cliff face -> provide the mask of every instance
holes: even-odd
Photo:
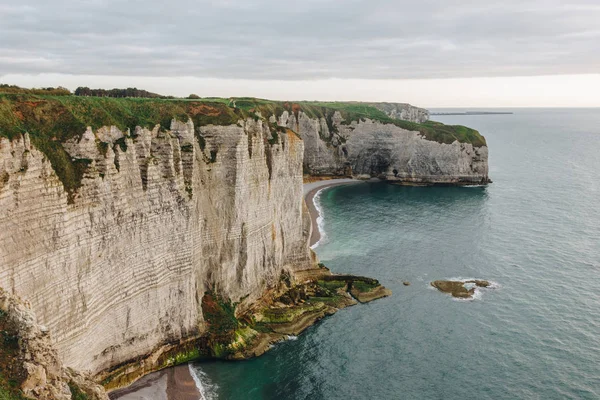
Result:
[[[194,127],[192,122],[183,123],[174,121],[168,131],[137,128],[129,137],[115,127],[88,131],[62,144],[70,156],[85,166],[81,186],[71,200],[45,155],[33,146],[27,134],[13,139],[0,138],[0,267],[0,287],[26,297],[40,320],[51,330],[56,347],[66,366],[94,374],[150,352],[161,345],[201,334],[205,327],[201,304],[204,291],[214,290],[244,308],[280,279],[283,270],[309,269],[313,263],[307,243],[311,224],[303,202],[301,168],[304,144],[291,130],[273,137],[261,120],[248,119],[236,125]]]
[[[427,137],[428,131],[422,132],[416,129],[404,128],[391,123],[385,123],[367,118],[350,121],[346,121],[338,111],[329,121],[324,118],[312,118],[301,111],[295,115],[285,111],[278,119],[278,124],[297,131],[305,141],[305,152],[303,164],[305,173],[313,175],[351,175],[362,178],[377,177],[394,182],[412,184],[485,184],[489,182],[488,173],[488,149],[480,135],[473,136],[473,143],[453,139],[435,140]]]

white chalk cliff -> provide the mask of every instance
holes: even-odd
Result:
[[[377,177],[394,182],[416,184],[450,184],[467,185],[488,183],[488,149],[486,145],[478,146],[456,140],[451,143],[442,143],[427,139],[420,132],[400,127],[393,124],[366,119],[355,121],[346,121],[338,111],[329,122],[324,118],[311,118],[301,110],[297,115],[284,111],[277,119],[278,124],[289,128],[299,133],[306,144],[303,164],[305,172],[314,175],[350,175],[361,178]]]
[[[237,305],[239,311],[251,306],[268,289],[278,284],[284,272],[314,268],[317,260],[307,245],[312,225],[303,198],[303,171],[318,175],[376,176],[399,182],[468,184],[487,183],[487,147],[458,142],[440,143],[427,139],[418,132],[374,120],[345,121],[338,111],[331,120],[286,112],[269,116],[271,124],[259,117],[242,119],[236,124],[194,126],[192,120],[185,122],[173,120],[168,130],[139,128],[127,133],[114,127],[90,128],[61,144],[71,158],[85,165],[83,177],[77,191],[69,193],[46,155],[33,145],[27,132],[12,138],[0,137],[0,288],[26,299],[38,320],[50,330],[53,343],[64,365],[100,378],[106,371],[152,354],[162,347],[202,336],[206,328],[201,302],[205,292],[214,291]],[[425,113],[416,108],[405,111],[405,118],[422,121]],[[272,134],[274,124],[287,128]],[[401,113],[399,107],[388,112]]]
[[[68,203],[67,194],[44,155],[31,145],[27,134],[17,140],[0,139],[0,149],[0,210],[0,287],[27,298],[38,317],[51,331],[57,348],[67,366],[94,374],[149,352],[162,344],[201,334],[203,328],[200,301],[205,290],[214,289],[233,301],[248,305],[279,279],[283,269],[305,269],[311,266],[311,255],[307,244],[310,222],[302,197],[302,169],[303,143],[294,133],[280,134],[278,143],[270,145],[263,138],[271,135],[262,122],[249,119],[240,126],[206,126],[200,128],[207,144],[203,151],[194,136],[194,124],[174,122],[169,132],[141,129],[125,140],[126,150],[110,145],[105,155],[98,148],[97,141],[112,143],[124,134],[115,128],[87,131],[79,140],[65,144],[73,158],[92,160],[73,204]]]

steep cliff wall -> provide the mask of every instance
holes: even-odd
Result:
[[[129,136],[113,126],[84,131],[61,144],[75,163],[83,166],[82,180],[76,192],[68,193],[45,154],[33,145],[28,134],[0,140],[0,287],[27,298],[38,317],[51,331],[57,348],[67,366],[95,373],[148,353],[162,344],[200,335],[204,328],[201,301],[205,290],[214,290],[243,307],[259,297],[267,287],[276,283],[284,269],[307,269],[313,264],[307,244],[310,224],[302,196],[302,170],[303,142],[291,131],[280,132],[275,139],[262,120],[247,119],[228,126],[195,126],[191,120],[186,123],[173,121],[169,130],[138,128]]]
[[[277,119],[278,124],[294,130],[299,133],[305,142],[304,167],[305,173],[313,175],[350,175],[363,178],[370,177],[378,177],[393,182],[415,184],[484,184],[489,182],[488,173],[488,149],[484,138],[475,131],[464,127],[450,127],[430,121],[427,125],[415,124],[399,124],[394,121],[381,121],[368,118],[346,119],[338,110],[329,118],[309,115],[301,111],[295,114],[284,111]]]

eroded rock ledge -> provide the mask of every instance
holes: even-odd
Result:
[[[283,273],[277,286],[266,291],[263,296],[248,309],[238,313],[238,304],[223,299],[217,292],[206,292],[202,299],[202,308],[207,328],[199,337],[159,348],[151,354],[129,363],[113,368],[97,377],[108,390],[120,388],[151,372],[184,363],[192,360],[215,359],[242,360],[262,355],[276,343],[285,340],[290,335],[297,335],[323,318],[358,302],[365,303],[391,295],[391,291],[383,286],[375,279],[357,276],[333,274],[320,263],[319,268],[293,272],[288,270]]]

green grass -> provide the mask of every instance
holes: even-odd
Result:
[[[318,311],[324,308],[324,303],[318,298],[314,298],[319,301],[312,303],[306,303],[287,308],[268,308],[263,311],[263,318],[261,322],[274,324],[281,323],[289,323],[295,321],[299,317],[306,313]]]
[[[196,360],[201,358],[203,354],[202,355],[200,351],[197,347],[193,347],[187,349],[185,348],[173,355],[167,358],[162,365],[162,367],[173,366],[182,364],[191,361]]]
[[[320,280],[316,283],[320,286],[332,291],[336,291],[337,289],[345,287],[347,284],[347,281],[337,280],[328,281]]]
[[[361,292],[369,292],[376,288],[378,285],[356,280],[358,281],[352,281],[352,287],[360,291]]]
[[[0,400],[24,400],[25,398],[21,395],[17,393],[17,394],[10,390],[2,387],[0,385]]]
[[[0,311],[0,400],[20,400],[24,399],[19,388],[21,383],[26,376],[19,360],[19,344],[15,326],[9,319],[6,313]]]

